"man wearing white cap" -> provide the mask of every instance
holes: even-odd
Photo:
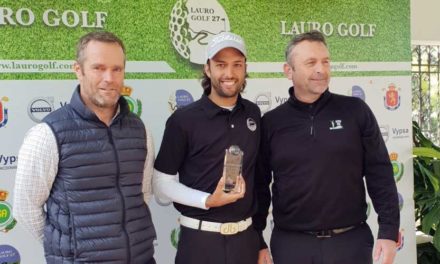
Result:
[[[202,81],[204,92],[201,99],[174,112],[167,121],[162,143],[155,164],[155,173],[153,181],[155,195],[162,200],[172,200],[176,209],[181,213],[180,221],[181,229],[176,258],[176,263],[227,264],[257,263],[260,241],[258,233],[254,230],[251,217],[257,211],[254,195],[254,177],[255,165],[260,139],[260,110],[256,105],[241,97],[240,93],[244,90],[246,83],[246,51],[243,39],[238,35],[228,32],[223,32],[213,37],[207,48],[207,60]],[[238,177],[235,187],[231,192],[224,192],[225,181],[222,175],[224,163],[225,150],[234,145],[238,146],[243,151],[242,176]]]

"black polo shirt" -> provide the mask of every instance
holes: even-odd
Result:
[[[220,222],[237,221],[250,217],[257,210],[254,198],[254,177],[255,165],[260,139],[260,109],[254,104],[239,96],[235,108],[231,111],[221,108],[210,100],[207,96],[203,95],[199,100],[174,112],[167,121],[160,150],[155,162],[155,169],[161,172],[173,175],[179,172],[179,181],[186,186],[209,193],[213,193],[222,175],[225,151],[232,145],[238,145],[244,153],[242,174],[246,183],[246,190],[245,197],[234,203],[205,210],[176,203],[174,205],[183,215],[203,220]]]

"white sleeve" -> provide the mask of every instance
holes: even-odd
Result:
[[[148,129],[146,132],[146,136],[147,154],[144,168],[144,172],[142,184],[142,190],[144,197],[144,199],[145,203],[149,203],[148,202],[151,197],[152,193],[152,182],[154,163],[155,152],[153,140],[151,133]]]
[[[154,196],[161,201],[171,201],[179,203],[185,205],[198,208],[207,210],[206,204],[206,200],[210,194],[205,192],[200,191],[189,187],[179,182],[177,174],[175,175],[166,174],[160,171],[154,170],[153,181],[153,186]]]
[[[48,198],[57,173],[59,160],[57,144],[54,134],[47,124],[42,123],[33,127],[27,132],[22,145],[19,151],[14,191],[14,200],[13,213],[19,225],[21,225],[42,243],[43,240],[43,231],[46,215],[43,207]]]

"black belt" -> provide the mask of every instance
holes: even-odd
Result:
[[[304,231],[304,233],[312,235],[317,237],[318,238],[329,238],[335,235],[341,234],[353,229],[359,226],[364,223],[360,223],[360,224],[351,226],[333,229],[316,231]]]

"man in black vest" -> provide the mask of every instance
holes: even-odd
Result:
[[[374,115],[367,105],[361,99],[330,93],[328,89],[330,78],[330,57],[324,37],[319,31],[313,31],[295,36],[287,47],[284,73],[293,84],[289,91],[290,97],[288,101],[265,115],[262,120],[262,140],[256,184],[258,191],[259,212],[254,220],[257,229],[264,230],[271,197],[269,187],[273,174],[272,195],[274,227],[271,240],[271,248],[273,259],[275,264],[310,263],[344,263],[372,264],[373,235],[367,224],[367,206],[365,195],[364,179],[378,217],[379,230],[374,255],[376,261],[383,255],[382,264],[392,264],[395,255],[399,229],[399,212],[397,191],[387,150]]]
[[[78,43],[76,61],[73,68],[80,83],[74,92],[70,103],[47,116],[42,123],[30,129],[20,150],[16,178],[14,206],[14,214],[20,224],[27,229],[38,239],[44,242],[45,255],[47,263],[88,263],[153,264],[155,232],[147,204],[151,191],[151,181],[154,152],[151,135],[146,130],[141,120],[134,114],[130,112],[126,100],[120,95],[123,88],[125,65],[125,49],[121,40],[110,32],[93,32],[83,36]]]

